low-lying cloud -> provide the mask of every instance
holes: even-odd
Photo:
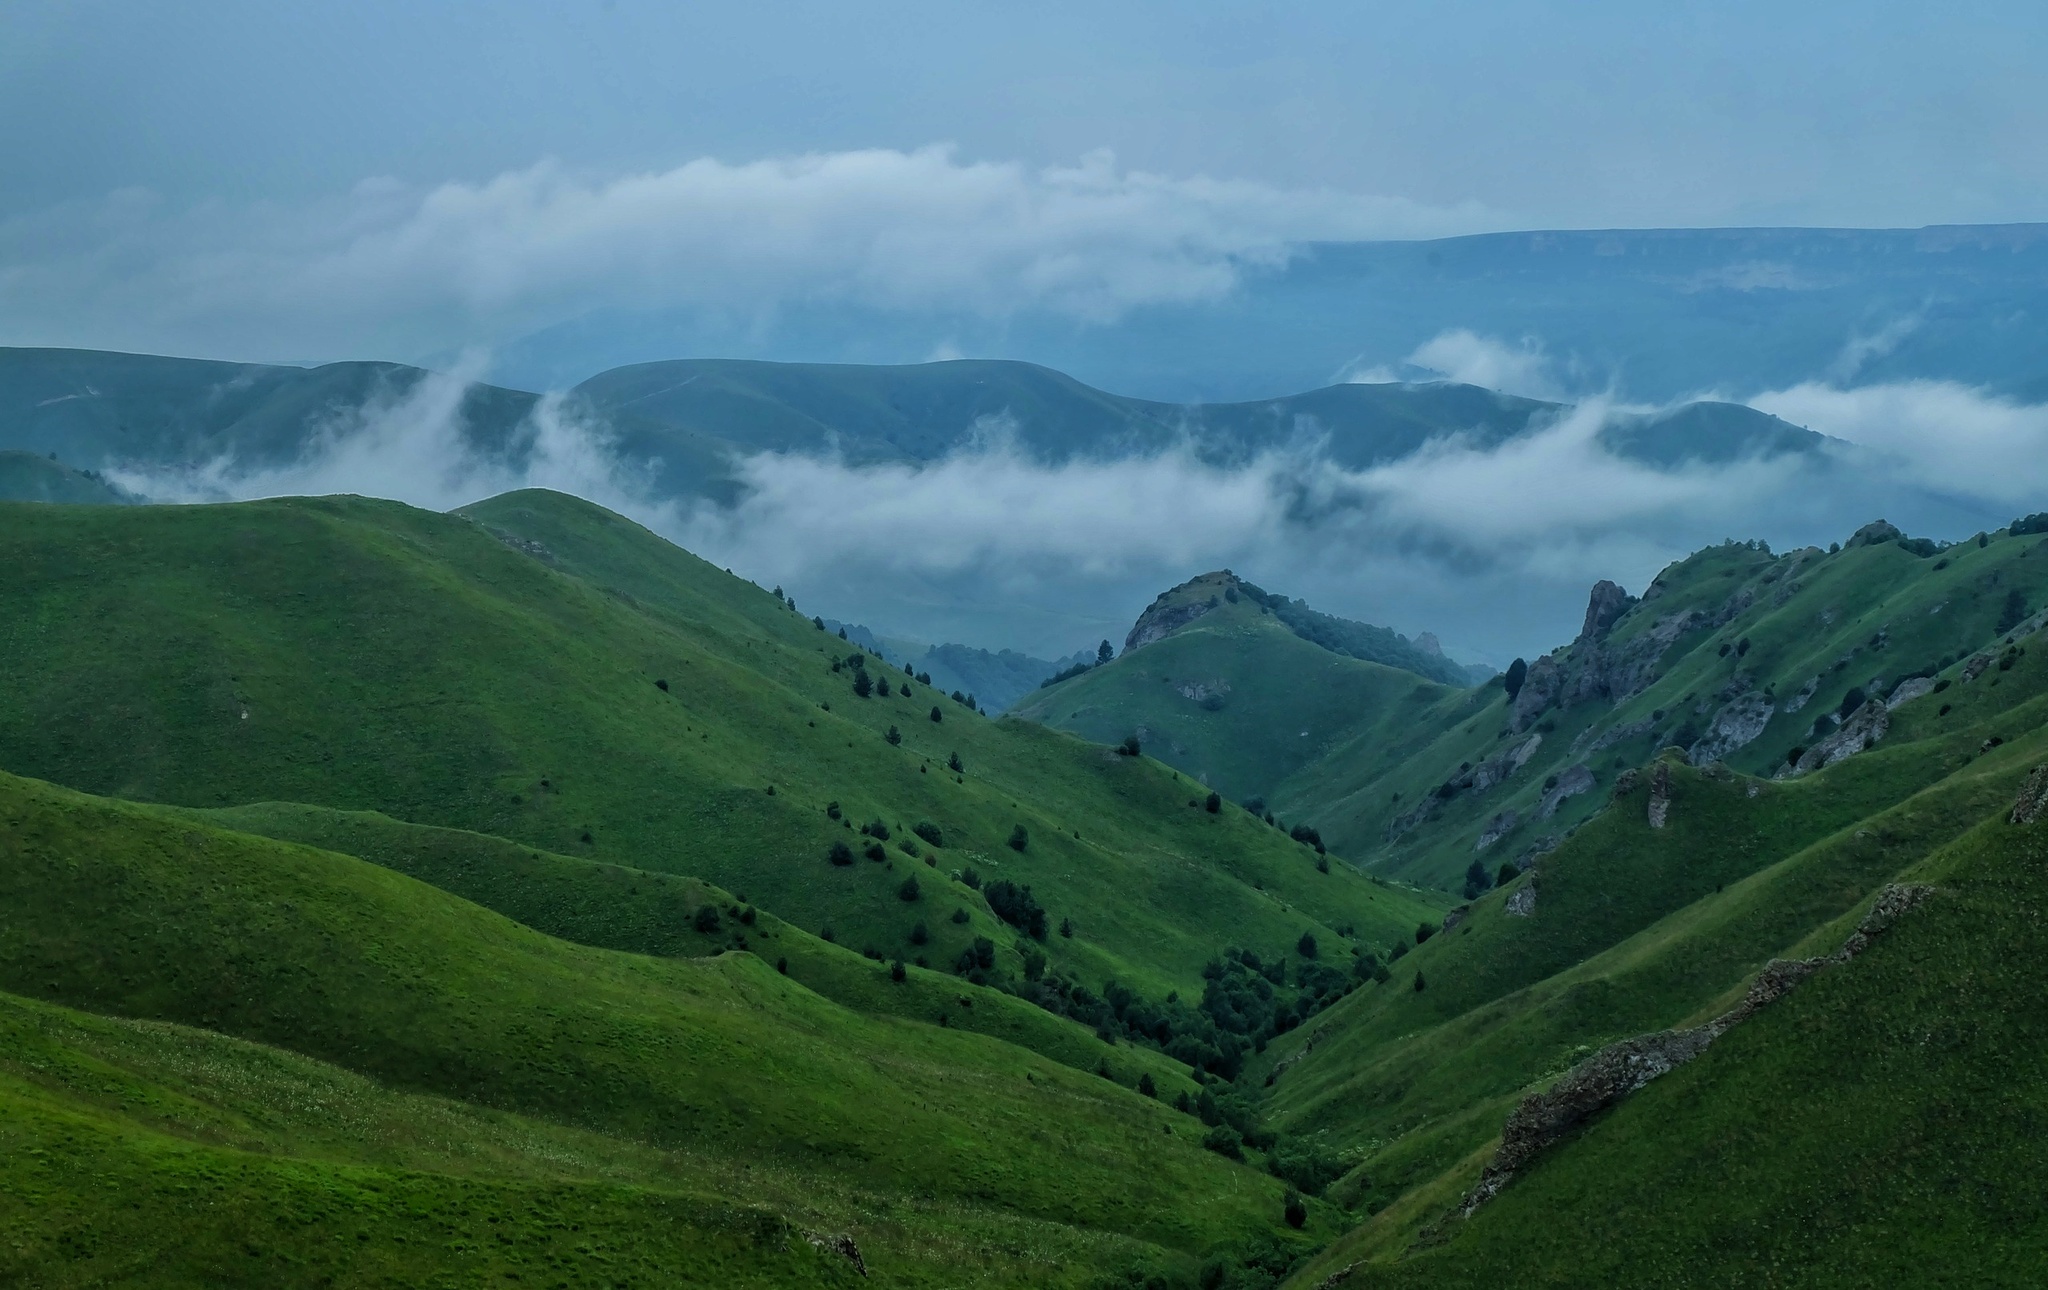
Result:
[[[593,176],[550,161],[487,179],[422,187],[375,179],[324,202],[175,209],[144,191],[0,222],[0,310],[7,343],[291,354],[440,351],[456,343],[486,344],[605,307],[693,307],[728,312],[739,331],[783,303],[810,300],[1000,317],[1030,307],[1101,321],[1140,305],[1211,299],[1231,291],[1246,268],[1283,263],[1306,240],[1450,235],[1498,226],[1499,218],[1477,207],[1434,208],[1399,198],[1128,170],[1102,151],[1063,167],[967,160],[940,146],[908,151],[873,149],[732,162],[705,157],[663,171]]]

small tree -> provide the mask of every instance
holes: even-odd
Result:
[[[815,629],[822,631],[824,630],[824,624],[821,617],[814,616],[812,620]]]
[[[1426,983],[1424,975],[1419,969],[1414,979],[1413,990],[1418,993],[1423,992],[1426,988]]]
[[[1307,1219],[1307,1208],[1303,1196],[1297,1191],[1290,1189],[1286,1197],[1283,1210],[1283,1216],[1286,1223],[1291,1227],[1298,1229],[1303,1227]]]
[[[1475,859],[1469,865],[1465,876],[1464,893],[1467,900],[1472,899],[1489,888],[1491,884],[1491,880],[1482,862]]]
[[[890,684],[887,678],[881,678],[876,681],[876,692],[879,697],[889,697],[892,692]]]
[[[930,710],[929,719],[932,723],[937,724],[942,723],[943,719],[942,709],[938,706],[934,705]]]
[[[828,855],[831,863],[836,866],[848,866],[854,862],[854,856],[851,849],[845,841],[836,841],[831,844]]]
[[[1512,861],[1505,861],[1500,867],[1495,879],[1495,886],[1504,886],[1515,878],[1519,872]]]
[[[890,970],[891,981],[900,982],[905,980],[907,976],[906,967],[902,959],[898,958],[893,963]]]
[[[1503,684],[1509,703],[1515,702],[1526,680],[1528,670],[1528,666],[1524,658],[1516,657],[1503,674]]]
[[[888,743],[893,746],[901,745],[902,739],[902,735],[898,727],[892,724],[888,729],[885,738]]]
[[[949,770],[957,774],[962,773],[964,768],[959,754],[956,751],[950,754],[948,761]]]
[[[914,875],[906,878],[899,887],[897,892],[899,899],[907,903],[919,901],[921,893],[918,883]]]
[[[701,934],[715,934],[721,929],[720,911],[714,906],[707,904],[697,910],[694,920],[695,930]]]
[[[915,946],[923,946],[929,942],[929,933],[925,923],[920,920],[913,927],[909,936],[910,943]]]
[[[870,696],[873,691],[873,685],[865,670],[856,670],[853,682],[853,691],[857,697],[865,698]]]
[[[1219,814],[1222,800],[1219,793],[1211,790],[1204,802],[1204,808],[1209,814]]]
[[[920,821],[913,826],[912,832],[935,848],[944,848],[943,833],[939,827],[928,821]]]
[[[1141,1074],[1137,1088],[1141,1095],[1156,1099],[1157,1095],[1156,1083],[1149,1071]]]
[[[1312,960],[1318,957],[1319,949],[1317,941],[1313,934],[1304,932],[1297,944],[1297,951],[1302,958]]]
[[[1138,736],[1134,733],[1126,737],[1118,747],[1117,751],[1122,755],[1130,757],[1138,757],[1141,752],[1141,744]]]
[[[1415,935],[1415,941],[1418,946],[1425,942],[1438,931],[1437,925],[1425,921],[1418,924]]]
[[[1096,664],[1099,666],[1107,663],[1114,658],[1114,651],[1110,643],[1105,639],[1100,642],[1096,655]]]
[[[2027,617],[2027,609],[2024,595],[2019,588],[2012,588],[2008,592],[1994,631],[1994,635],[2003,635],[2018,626]]]
[[[848,640],[849,638],[846,628],[842,626],[838,631],[838,637],[843,640]]]
[[[1059,928],[1059,934],[1065,938],[1072,938],[1075,933],[1074,926],[1070,918],[1063,918]]]
[[[1025,827],[1020,823],[1015,825],[1007,841],[1007,845],[1012,849],[1021,853],[1027,849],[1029,841],[1028,833]]]
[[[870,842],[864,849],[864,853],[869,860],[878,863],[886,861],[886,851],[880,842]]]

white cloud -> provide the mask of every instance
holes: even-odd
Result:
[[[1399,365],[1356,366],[1338,379],[1348,383],[1370,384],[1437,379],[1480,386],[1514,395],[1547,400],[1560,400],[1566,397],[1553,361],[1539,341],[1530,336],[1514,343],[1463,328],[1446,329],[1411,352]]]
[[[998,317],[1026,306],[1107,320],[1136,305],[1212,298],[1230,291],[1244,267],[1282,263],[1303,240],[1447,235],[1497,226],[1497,218],[1477,207],[1434,208],[1401,199],[1123,170],[1106,151],[1067,167],[964,161],[944,146],[909,151],[875,149],[730,163],[704,157],[665,171],[591,177],[554,163],[420,190],[388,179],[363,183],[341,198],[292,207],[213,204],[181,212],[135,191],[0,224],[0,310],[16,340],[189,349],[195,336],[280,352],[361,349],[365,336],[434,349],[459,338],[482,344],[604,306],[702,306],[749,318],[792,300],[837,300],[901,310],[953,310]]]
[[[1925,487],[2027,510],[2048,509],[2048,405],[2022,403],[1951,381],[1917,380],[1846,388],[1812,381],[1750,397],[1749,404],[1788,421],[1853,444],[1878,458],[1877,464]]]

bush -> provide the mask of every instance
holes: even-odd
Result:
[[[1519,872],[1512,861],[1507,861],[1502,863],[1498,870],[1494,880],[1496,886],[1505,886],[1517,876]]]
[[[1325,850],[1319,831],[1314,827],[1298,823],[1289,830],[1289,835],[1294,841],[1311,846],[1320,854]]]
[[[957,774],[963,772],[963,765],[957,751],[950,754],[948,762],[948,766],[951,771]]]
[[[1064,938],[1072,938],[1076,932],[1070,918],[1063,918],[1059,928],[1059,934]]]
[[[720,911],[714,906],[707,904],[697,910],[694,920],[695,930],[701,934],[710,934],[718,932],[721,927]]]
[[[1255,796],[1245,799],[1242,804],[1243,809],[1256,817],[1261,816],[1265,813],[1266,805],[1262,797]]]
[[[1007,845],[1012,849],[1021,853],[1027,849],[1029,841],[1028,833],[1025,827],[1020,823],[1015,825],[1007,841]]]
[[[886,861],[886,852],[883,846],[878,842],[870,842],[864,849],[865,856],[871,861],[879,863]]]
[[[929,720],[935,724],[942,723],[943,719],[943,713],[939,706],[935,705],[930,709],[929,716]]]
[[[1023,931],[1034,939],[1044,941],[1047,929],[1047,914],[1034,899],[1028,886],[1020,886],[1008,880],[998,880],[988,884],[983,893],[992,912],[1006,923]]]
[[[1204,1137],[1202,1144],[1204,1148],[1234,1160],[1243,1161],[1243,1155],[1240,1136],[1236,1130],[1225,1125],[1218,1125],[1210,1130]]]
[[[1304,1227],[1307,1217],[1307,1209],[1304,1198],[1298,1193],[1290,1191],[1286,1198],[1283,1211],[1284,1220],[1291,1227],[1298,1229]]]
[[[897,892],[899,899],[907,903],[919,901],[921,893],[915,876],[910,876],[900,885]]]
[[[1844,695],[1836,713],[1838,720],[1845,720],[1864,705],[1868,697],[1860,686],[1852,686]]]
[[[875,687],[876,694],[880,697],[889,697],[892,692],[888,678],[881,678],[876,682]]]
[[[841,804],[836,800],[828,803],[826,807],[826,813],[829,819],[837,821],[842,817],[842,811]]]
[[[1208,813],[1215,814],[1219,813],[1222,799],[1217,792],[1212,791],[1207,796],[1204,803],[1204,808]]]
[[[851,865],[854,860],[854,856],[846,841],[836,841],[831,844],[828,855],[831,863],[836,866],[844,866]]]
[[[862,835],[871,837],[877,840],[886,842],[891,837],[891,833],[887,826],[878,818],[863,825],[859,831]]]
[[[898,727],[892,724],[888,729],[885,736],[886,741],[893,746],[901,745],[902,739],[902,735]]]
[[[1043,979],[1047,965],[1047,957],[1041,952],[1034,948],[1025,950],[1022,956],[1022,970],[1026,982],[1037,982]]]
[[[943,848],[944,844],[942,832],[938,826],[927,821],[921,821],[913,826],[912,832],[917,836],[935,848]]]
[[[1419,969],[1414,979],[1413,990],[1417,993],[1423,992],[1426,988],[1426,984],[1424,975]]]
[[[899,958],[893,962],[890,971],[891,981],[902,982],[907,978],[907,972],[904,962]]]
[[[909,935],[909,942],[915,946],[923,946],[929,942],[929,933],[924,921],[919,921],[913,927]]]
[[[1415,942],[1418,946],[1424,943],[1440,929],[1434,924],[1426,921],[1418,924],[1415,934]]]
[[[1155,1081],[1149,1071],[1141,1074],[1136,1090],[1142,1095],[1151,1098],[1157,1098],[1157,1090]]]
[[[994,943],[987,937],[976,937],[970,946],[962,951],[955,964],[955,971],[960,974],[967,974],[979,970],[985,971],[992,968],[994,963]]]
[[[658,689],[664,692],[668,692],[669,688],[668,682],[664,679],[657,679],[654,683]]]
[[[1526,680],[1528,665],[1524,659],[1516,657],[1503,674],[1503,685],[1509,702],[1513,703],[1517,698]]]
[[[1136,734],[1127,736],[1117,748],[1118,753],[1125,756],[1134,757],[1139,756],[1141,752],[1140,740]]]
[[[1994,630],[1994,635],[2003,635],[2018,626],[2027,616],[2027,608],[2024,595],[2020,589],[2014,588],[2008,591],[2002,610]]]
[[[1318,957],[1319,949],[1317,941],[1313,934],[1304,932],[1297,944],[1297,951],[1302,958],[1312,960]]]
[[[859,697],[866,698],[874,691],[872,682],[864,670],[856,670],[853,682],[853,692]]]
[[[971,920],[967,910],[964,908],[956,908],[955,912],[951,915],[950,921],[957,925],[960,924],[966,924]]]
[[[981,886],[981,879],[977,871],[971,867],[965,867],[959,875],[959,880],[972,889],[979,890]]]

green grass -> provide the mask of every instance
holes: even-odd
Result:
[[[111,1015],[195,1025],[335,1063],[395,1090],[444,1098],[742,1167],[829,1178],[841,1189],[986,1207],[1065,1229],[1121,1233],[1170,1263],[1274,1230],[1282,1191],[1278,1182],[1200,1149],[1196,1122],[1121,1087],[976,1034],[847,1012],[744,953],[680,961],[602,951],[555,940],[391,871],[345,856],[224,831],[10,777],[0,781],[0,820],[10,861],[0,874],[0,989]]]
[[[1077,931],[1045,944],[1055,966],[1094,985],[1115,976],[1154,996],[1199,985],[1199,966],[1226,943],[1276,950],[1309,931],[1335,942],[1339,926],[1381,944],[1441,903],[1314,864],[1314,854],[1237,812],[1214,816],[1186,804],[1197,791],[1169,770],[1019,721],[988,722],[928,690],[861,701],[828,662],[839,646],[758,588],[719,572],[617,516],[557,494],[519,493],[470,510],[476,521],[359,499],[310,499],[190,508],[0,507],[0,550],[11,563],[0,622],[0,765],[89,791],[200,808],[290,800],[490,834],[539,850],[700,878],[845,946],[907,956],[918,920],[936,934],[930,961],[943,964],[973,935],[991,936],[1014,975],[1017,939],[952,872],[966,869],[1030,884],[1042,905]],[[884,862],[832,867],[827,848],[873,818],[901,838],[920,820],[945,830],[936,870],[891,845]],[[927,893],[919,908],[896,898],[912,873]],[[541,556],[511,548],[492,529],[540,544]],[[1032,839],[1021,855],[1003,844],[1020,822]],[[966,773],[944,773],[957,751]]]
[[[1366,1263],[1342,1285],[1643,1284],[1858,1286],[1877,1284],[2034,1285],[2048,1260],[2048,1215],[2037,1182],[2048,1157],[2048,1014],[2034,968],[2048,948],[2037,913],[2048,894],[2048,847],[2039,828],[2007,825],[2002,811],[1898,875],[1937,885],[1936,898],[1898,922],[1852,963],[1829,969],[1552,1151],[1467,1222],[1454,1223],[1403,1261]],[[1356,1256],[1340,1242],[1295,1282],[1313,1286]],[[1814,949],[1838,942],[1852,924],[1847,916],[1812,938]]]

